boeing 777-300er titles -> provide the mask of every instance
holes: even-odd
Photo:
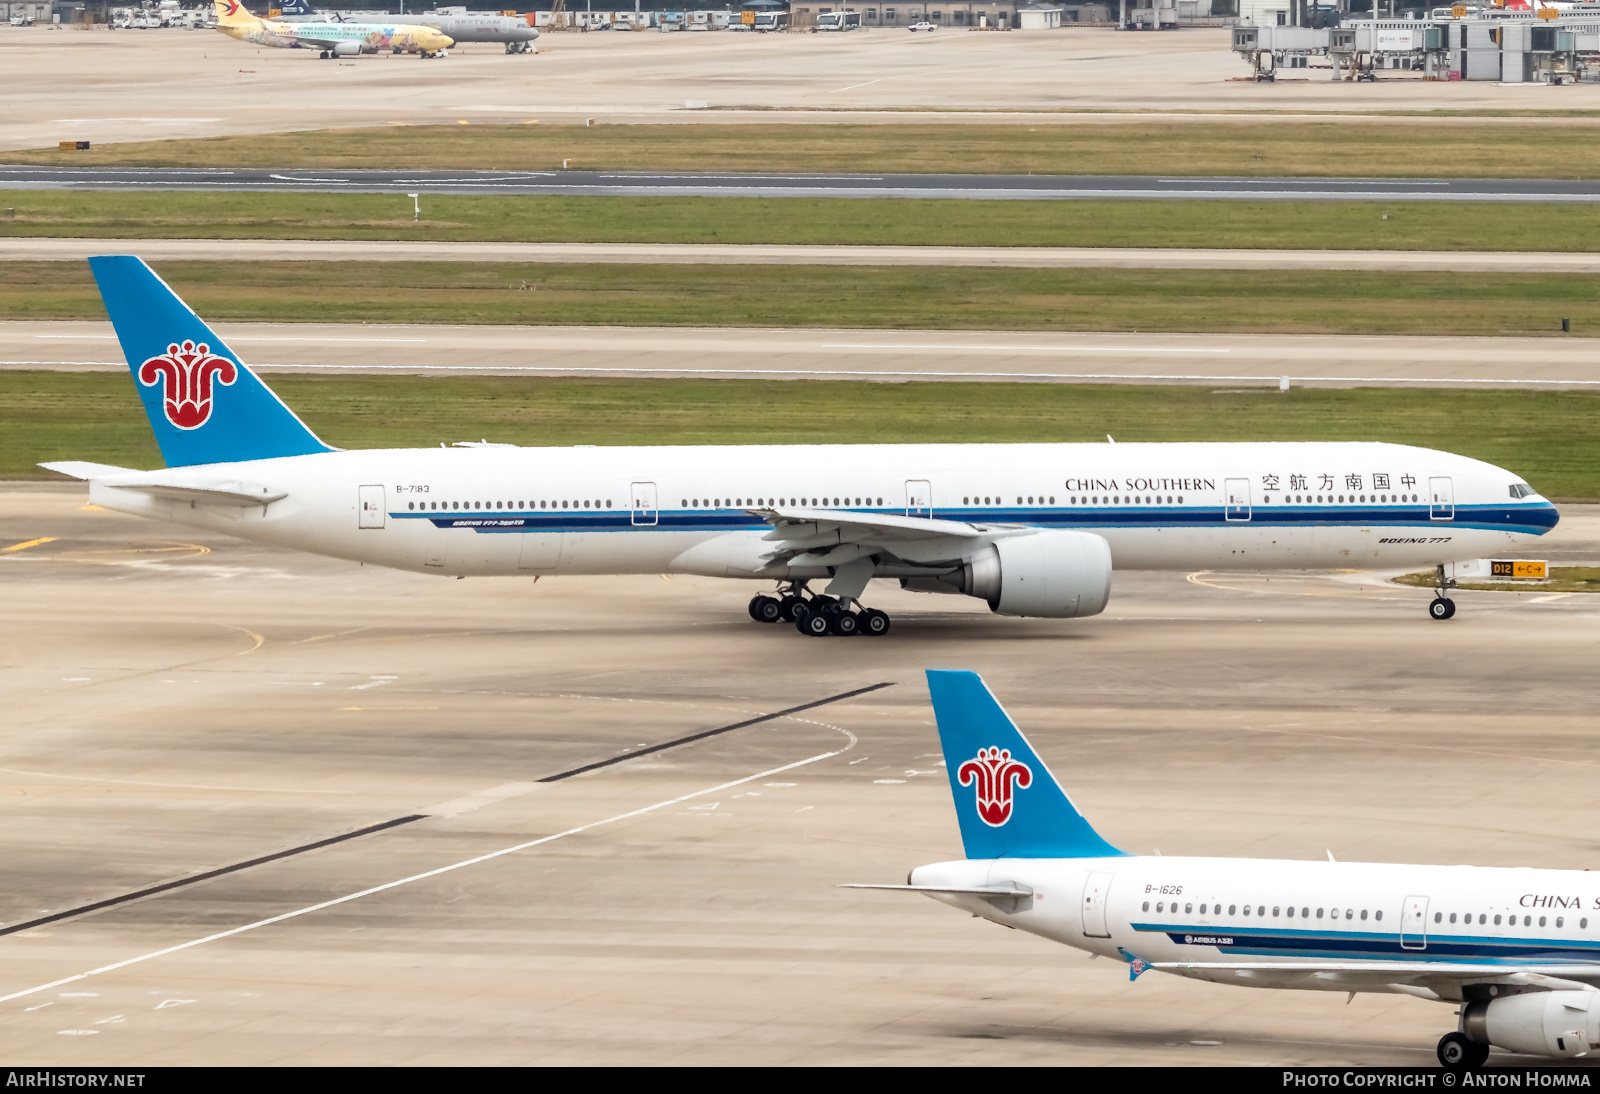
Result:
[[[239,0],[213,0],[219,31],[235,39],[278,48],[299,48],[319,50],[322,58],[352,56],[362,53],[376,53],[386,50],[419,54],[425,58],[440,56],[454,43],[449,37],[433,27],[401,23],[338,22],[296,22],[264,20],[250,14]]]
[[[451,38],[457,44],[472,42],[503,43],[507,54],[537,53],[533,43],[540,35],[525,17],[492,13],[445,14],[425,13],[408,17],[417,25],[432,27]],[[298,18],[314,17],[316,11],[306,0],[297,0],[293,7],[286,3],[282,11],[285,16],[292,14]]]
[[[1459,1028],[1440,1039],[1437,1056],[1448,1067],[1480,1066],[1493,1046],[1520,1053],[1573,1059],[1600,1045],[1600,874],[1566,870],[1250,859],[1140,856],[1117,850],[1093,829],[977,674],[963,671],[928,671],[928,681],[966,858],[912,869],[905,885],[852,885],[847,887],[918,891],[977,916],[1125,963],[1134,981],[1149,968],[1216,983],[1262,988],[1402,994],[1459,1005]]]
[[[807,634],[883,634],[890,617],[860,603],[871,578],[899,579],[909,589],[979,596],[999,614],[1059,618],[1094,615],[1105,609],[1113,568],[1158,570],[1442,567],[1443,563],[1512,551],[1556,525],[1557,511],[1514,474],[1475,460],[1416,447],[1370,443],[922,444],[524,448],[484,443],[429,449],[337,451],[322,443],[141,260],[126,255],[89,260],[167,466],[154,472],[71,461],[44,465],[88,481],[97,505],[303,550],[433,575],[676,574],[775,580],[779,596],[755,596],[749,613],[762,622],[790,621]],[[1454,604],[1441,596],[1429,608],[1437,619],[1453,615]]]

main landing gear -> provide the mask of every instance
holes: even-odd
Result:
[[[1443,1036],[1437,1045],[1437,1056],[1442,1066],[1452,1070],[1458,1070],[1482,1067],[1487,1061],[1490,1051],[1488,1044],[1470,1039],[1460,1032],[1452,1032]]]
[[[1430,604],[1428,609],[1430,617],[1435,620],[1442,621],[1452,618],[1456,613],[1456,605],[1453,600],[1445,596],[1446,591],[1456,584],[1453,579],[1448,579],[1445,572],[1445,568],[1442,564],[1437,567],[1438,595]]]
[[[879,609],[862,608],[858,601],[822,595],[809,595],[802,582],[780,591],[780,596],[757,595],[749,603],[749,613],[752,619],[765,623],[791,622],[800,633],[814,637],[863,635],[880,636],[888,633],[891,623],[889,615]]]

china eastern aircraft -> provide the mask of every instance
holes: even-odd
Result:
[[[457,44],[470,42],[503,43],[507,54],[536,53],[537,49],[533,44],[540,34],[525,17],[488,13],[475,13],[458,15],[423,14],[409,17],[418,25],[433,27],[448,36]],[[296,21],[318,17],[316,11],[307,0],[292,0],[282,8],[281,15],[286,19],[292,15]],[[332,16],[329,21],[340,22],[340,16]]]
[[[1150,969],[1215,983],[1261,988],[1402,994],[1459,1006],[1458,1027],[1437,1044],[1440,1063],[1453,1068],[1482,1066],[1492,1045],[1512,1052],[1563,1058],[1583,1057],[1600,1044],[1600,873],[1564,870],[1223,858],[1139,856],[1119,850],[1096,833],[977,674],[961,671],[929,671],[927,675],[966,859],[917,867],[904,885],[859,884],[846,887],[920,892],[974,915],[1127,964],[1132,981]]]
[[[299,48],[319,50],[323,59],[384,51],[417,53],[426,58],[441,56],[454,43],[449,37],[433,27],[401,23],[335,22],[311,22],[264,20],[250,14],[239,0],[213,0],[218,30],[235,39],[277,48]]]
[[[787,621],[814,636],[886,633],[890,617],[860,603],[871,578],[897,579],[908,589],[974,596],[1002,615],[1066,618],[1098,614],[1108,602],[1112,569],[1156,570],[1440,567],[1441,595],[1429,607],[1436,619],[1451,616],[1441,564],[1515,551],[1557,524],[1555,508],[1512,473],[1478,461],[1429,449],[1376,443],[919,444],[636,447],[521,447],[484,443],[425,449],[339,451],[320,441],[139,258],[106,255],[89,261],[167,466],[150,472],[74,461],[44,466],[89,481],[92,502],[107,508],[345,559],[440,575],[687,574],[775,581],[777,595],[756,595],[748,609],[759,622]]]

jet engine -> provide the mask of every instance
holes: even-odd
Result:
[[[994,612],[1004,615],[1065,618],[1095,615],[1103,611],[1109,598],[1112,563],[1109,545],[1103,537],[1085,532],[1046,530],[1001,538],[964,560],[961,569],[934,579],[908,579],[901,582],[906,588],[921,591],[958,592],[985,599]]]
[[[1600,1045],[1600,992],[1577,990],[1555,990],[1523,993],[1467,1004],[1463,1010],[1462,1031],[1469,1039],[1515,1052],[1543,1056],[1572,1058],[1586,1055],[1593,1046]]]
[[[359,55],[362,51],[362,45],[359,41],[348,40],[335,43],[330,52],[336,57],[349,57]]]

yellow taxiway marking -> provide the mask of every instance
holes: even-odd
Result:
[[[9,553],[24,550],[36,546],[55,541],[59,537],[43,537],[35,539],[17,543],[4,548],[0,548],[0,553]]]

